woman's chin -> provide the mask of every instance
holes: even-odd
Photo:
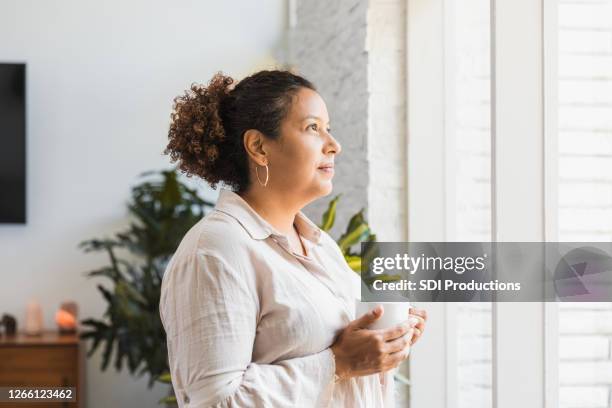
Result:
[[[333,190],[333,185],[331,180],[328,180],[328,181],[321,183],[320,192],[321,190],[321,196],[326,196],[330,194]]]
[[[331,179],[326,179],[316,178],[312,180],[310,185],[307,189],[309,195],[315,199],[329,195],[333,190],[333,184]]]

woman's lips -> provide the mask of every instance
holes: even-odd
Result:
[[[323,166],[325,167],[320,167],[317,169],[327,174],[333,175],[334,173],[334,167],[332,166]]]

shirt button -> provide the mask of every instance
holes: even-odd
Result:
[[[189,396],[185,394],[184,397],[183,401],[185,402],[183,403],[189,403],[190,401],[189,397],[187,397]]]

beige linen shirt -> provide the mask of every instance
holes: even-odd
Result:
[[[347,265],[341,252],[334,240],[299,211],[294,222],[306,249],[307,256],[293,252],[285,235],[281,234],[260,216],[237,193],[222,188],[214,210],[195,225],[185,236],[167,266],[161,289],[160,314],[166,333],[172,382],[180,407],[362,407],[375,408],[385,406],[384,393],[377,374],[334,382],[335,364],[331,346],[336,336],[354,317],[355,299],[360,297],[360,278]]]

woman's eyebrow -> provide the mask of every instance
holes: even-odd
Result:
[[[304,121],[309,119],[313,119],[323,122],[322,118],[319,117],[314,115],[309,115],[305,117],[301,120]],[[329,122],[328,123],[329,125]]]

